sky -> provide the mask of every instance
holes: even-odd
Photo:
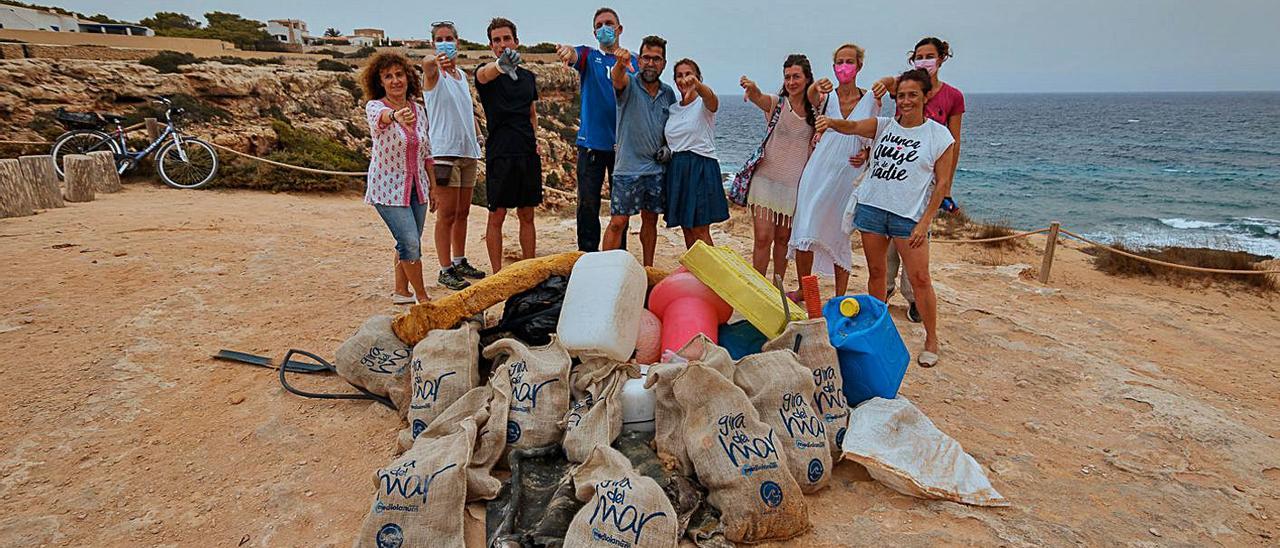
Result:
[[[348,34],[355,27],[383,28],[391,38],[427,38],[430,21],[454,20],[463,38],[484,43],[488,19],[504,15],[518,25],[521,44],[544,42],[593,44],[591,21],[595,9],[605,4],[619,11],[623,27],[621,46],[634,50],[645,35],[656,34],[668,39],[668,73],[674,60],[688,56],[698,61],[708,84],[720,94],[737,93],[739,76],[747,75],[765,89],[781,86],[781,64],[789,53],[808,54],[817,77],[831,77],[831,51],[842,42],[854,42],[867,49],[867,59],[858,81],[865,86],[874,78],[905,70],[907,53],[922,36],[938,36],[950,42],[955,56],[942,68],[942,79],[967,92],[1241,91],[1280,90],[1280,51],[1276,38],[1280,29],[1280,0],[923,0],[874,2],[862,0],[791,2],[755,0],[712,2],[693,0],[654,0],[646,2],[551,0],[431,2],[420,0],[273,0],[107,0],[34,0],[89,14],[102,13],[132,22],[160,11],[178,11],[202,21],[205,11],[226,11],[259,20],[291,18],[304,20],[314,36],[333,26]]]

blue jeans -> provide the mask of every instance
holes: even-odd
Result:
[[[375,208],[391,232],[396,242],[395,247],[399,259],[405,261],[416,261],[421,259],[421,239],[428,206],[419,202],[416,192],[411,192],[410,206],[394,206],[375,204]]]
[[[594,150],[579,146],[577,164],[577,195],[576,226],[577,246],[580,251],[589,252],[598,251],[601,240],[601,229],[599,214],[602,198],[603,184],[608,174],[612,186],[612,172],[616,153],[611,150]],[[626,240],[625,235],[620,248],[626,249]]]
[[[854,227],[860,231],[892,238],[909,238],[917,225],[916,221],[870,205],[859,203],[856,207],[853,223]]]

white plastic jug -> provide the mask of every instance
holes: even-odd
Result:
[[[622,392],[623,420],[622,432],[655,432],[655,395],[653,391],[644,388],[645,380],[649,367],[641,366],[641,378],[628,380],[624,384]]]
[[[575,264],[572,270],[560,313],[557,334],[564,347],[572,354],[579,357],[600,356],[619,361],[628,361],[635,350],[639,323],[647,286],[646,272],[629,252],[622,249],[584,254]]]

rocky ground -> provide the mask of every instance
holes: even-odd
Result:
[[[0,400],[7,404],[0,427],[0,545],[143,545],[348,546],[366,510],[375,469],[391,460],[399,423],[393,414],[373,404],[305,400],[282,391],[272,371],[209,359],[221,347],[278,357],[291,347],[329,355],[369,315],[389,311],[391,242],[377,216],[353,195],[299,195],[236,191],[183,192],[134,183],[123,192],[29,217],[0,220],[0,379]],[[1099,274],[1077,248],[1060,248],[1050,285],[1033,281],[1042,238],[1011,251],[938,244],[933,253],[942,317],[943,363],[935,369],[910,368],[902,390],[944,431],[956,438],[983,465],[1011,508],[989,509],[912,499],[870,480],[851,462],[840,463],[831,487],[809,498],[814,530],[795,545],[1276,545],[1280,512],[1280,364],[1274,347],[1280,321],[1276,298],[1226,286],[1178,288]],[[540,254],[572,248],[573,219],[540,215]],[[746,253],[750,223],[737,217],[714,232],[718,242]],[[673,267],[681,238],[666,229],[660,233],[659,266]],[[487,267],[479,241],[484,213],[477,207],[471,216],[471,261]],[[923,330],[903,319],[899,300],[892,310],[910,349],[919,347]],[[299,379],[310,387],[340,388],[335,378]],[[858,289],[866,278],[860,268],[851,284]],[[515,253],[512,230],[506,252]]]

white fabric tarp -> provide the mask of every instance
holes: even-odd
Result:
[[[843,458],[862,464],[874,479],[901,493],[921,498],[940,499],[980,506],[1009,506],[1009,502],[994,489],[981,467],[955,440],[939,430],[924,414],[904,397],[893,399],[874,398],[859,405],[850,413],[848,430],[842,444]]]

